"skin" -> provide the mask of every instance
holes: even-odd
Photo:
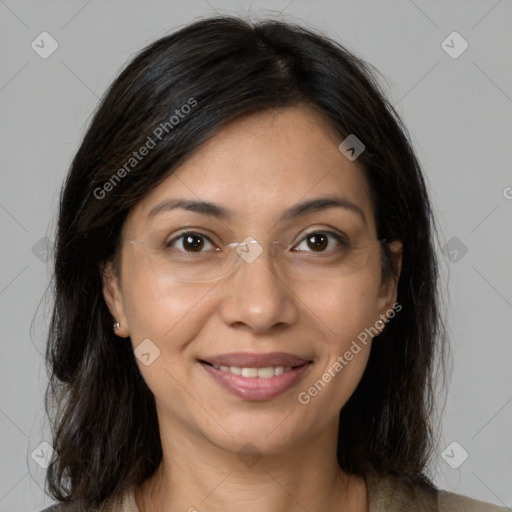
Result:
[[[273,265],[266,250],[251,264],[242,264],[227,277],[215,283],[178,283],[157,273],[140,246],[122,244],[119,273],[109,263],[104,272],[104,296],[113,317],[122,326],[116,333],[123,338],[129,337],[134,348],[149,337],[161,353],[148,367],[136,360],[144,378],[155,397],[164,458],[155,475],[136,488],[135,496],[140,512],[170,510],[247,511],[326,511],[339,504],[340,510],[368,511],[367,489],[363,478],[342,473],[337,463],[336,456],[339,411],[353,393],[365,370],[372,340],[305,406],[296,399],[327,371],[366,327],[375,326],[381,316],[388,314],[396,300],[396,279],[382,281],[378,243],[372,246],[365,266],[352,274],[332,280],[285,279]],[[359,237],[376,238],[374,215],[367,181],[358,160],[351,162],[337,149],[342,139],[323,116],[310,107],[303,105],[253,114],[227,124],[131,211],[122,230],[126,240],[167,240],[170,222],[174,233],[185,225],[212,230],[229,243],[253,236],[263,246],[287,233],[297,233],[309,226],[321,227],[341,221]],[[313,362],[290,390],[268,401],[248,401],[233,395],[218,385],[198,362],[199,358],[236,351],[264,353],[278,351],[295,353]],[[221,221],[201,214],[177,210],[159,215],[149,224],[148,212],[162,200],[179,197],[212,202],[234,211],[233,218]],[[284,209],[309,199],[335,196],[349,200],[361,208],[364,218],[344,208],[330,208],[283,223],[279,220]],[[401,242],[389,244],[398,270],[401,258]],[[243,455],[257,455],[250,465],[241,460]]]

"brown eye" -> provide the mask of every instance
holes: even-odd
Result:
[[[204,244],[204,239],[200,236],[192,234],[184,237],[183,242],[183,247],[187,250],[193,252],[199,252],[203,248]]]
[[[213,245],[209,238],[204,235],[198,233],[186,232],[175,238],[168,243],[166,247],[179,250],[183,252],[196,253],[201,252],[205,249],[211,249]]]
[[[342,247],[346,247],[345,241],[342,235],[332,232],[312,232],[305,236],[302,240],[296,247],[295,251],[313,252],[317,252],[319,253],[338,249]]]
[[[323,234],[314,234],[310,235],[306,238],[308,247],[315,251],[323,251],[328,245],[328,237]]]

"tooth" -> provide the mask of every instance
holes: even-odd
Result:
[[[272,367],[267,367],[263,368],[259,368],[257,372],[258,377],[261,378],[268,379],[273,377],[274,375],[274,368]]]
[[[241,375],[244,377],[257,377],[258,375],[258,369],[256,368],[242,368],[242,370]]]
[[[213,364],[212,366],[217,369],[225,372],[229,372],[235,375],[240,375],[244,377],[248,377],[252,378],[256,377],[263,378],[271,378],[274,376],[279,376],[288,371],[292,370],[294,368],[291,366],[282,366],[258,368],[241,367],[221,365],[217,365]]]

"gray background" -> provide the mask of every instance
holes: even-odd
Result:
[[[408,127],[428,179],[445,249],[443,272],[449,299],[446,312],[453,351],[453,371],[439,435],[439,447],[432,462],[432,478],[443,488],[502,505],[512,506],[512,371],[512,321],[512,176],[511,169],[512,99],[512,4],[510,0],[452,1],[401,0],[391,1],[261,1],[189,0],[183,3],[164,1],[28,1],[0,0],[1,75],[0,80],[1,149],[0,227],[2,254],[0,269],[1,344],[0,361],[0,511],[36,511],[51,502],[42,491],[44,472],[30,456],[44,440],[51,441],[45,428],[42,401],[47,378],[42,357],[49,306],[40,306],[36,321],[32,322],[49,280],[49,263],[45,262],[45,247],[52,248],[59,189],[90,117],[106,87],[134,53],[157,38],[190,21],[217,12],[256,17],[277,16],[322,30],[376,66],[384,74],[383,85]],[[49,32],[60,46],[45,60],[30,47],[43,30]],[[452,58],[440,44],[456,30],[470,46],[457,58]],[[454,441],[460,444],[444,456],[454,465],[460,464],[463,448],[470,456],[454,470],[440,455]],[[461,40],[447,39],[451,53],[461,50]]]

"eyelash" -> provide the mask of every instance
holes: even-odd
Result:
[[[186,231],[175,237],[169,241],[165,243],[165,249],[171,249],[173,244],[177,241],[182,240],[183,240],[188,236],[195,236],[200,237],[206,240],[213,245],[214,245],[212,240],[208,236],[198,232],[190,231]],[[184,251],[182,252],[186,252],[188,251]]]
[[[304,235],[299,243],[294,246],[295,247],[303,243],[310,237],[314,235],[324,235],[329,236],[333,238],[338,242],[339,246],[346,247],[348,246],[348,242],[346,236],[332,231],[324,230],[315,231],[313,230]],[[322,251],[320,252],[325,253],[336,249],[335,248],[329,250]],[[304,251],[307,252],[316,252],[314,251]]]
[[[300,241],[294,247],[300,245],[310,237],[314,235],[324,235],[329,236],[333,238],[338,242],[340,246],[347,247],[348,243],[346,236],[342,234],[333,231],[325,230],[312,230],[304,235]],[[210,244],[215,245],[212,240],[208,236],[198,232],[190,231],[186,231],[175,237],[169,241],[165,243],[164,249],[171,249],[174,243],[180,240],[184,240],[189,235],[200,237],[208,241]],[[184,250],[178,249],[183,252],[190,252]],[[316,252],[314,251],[304,251],[307,252]],[[319,251],[322,252],[329,252],[327,251]]]

